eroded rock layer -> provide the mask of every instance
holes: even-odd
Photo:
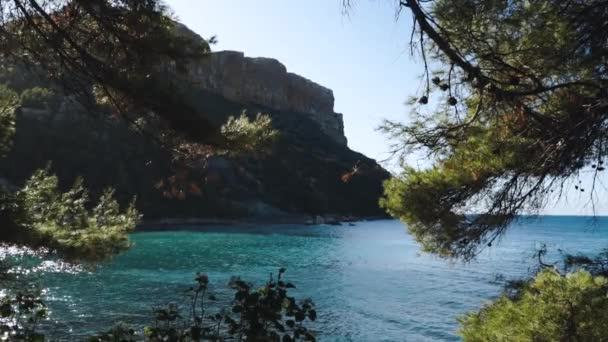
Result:
[[[231,51],[212,52],[209,57],[197,64],[190,67],[190,75],[195,85],[229,100],[259,105],[280,111],[304,113],[319,124],[323,132],[340,144],[346,145],[342,115],[334,112],[334,98],[332,90],[322,86],[297,74],[289,73],[283,64],[273,58],[254,58],[246,57],[243,52]]]

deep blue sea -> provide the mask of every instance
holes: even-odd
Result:
[[[548,259],[557,258],[559,251],[595,253],[608,245],[608,218],[554,217],[526,219],[513,225],[501,241],[485,251],[474,261],[468,264],[452,263],[422,253],[400,222],[390,220],[362,222],[351,226],[283,226],[211,227],[191,229],[175,226],[175,231],[135,233],[132,237],[135,245],[132,249],[95,269],[72,273],[54,272],[42,273],[41,281],[47,292],[47,300],[54,318],[63,321],[51,329],[57,340],[69,331],[73,336],[64,340],[75,340],[119,322],[138,324],[150,321],[151,307],[172,302],[183,303],[183,291],[191,286],[196,271],[208,272],[213,290],[221,299],[229,295],[226,285],[231,276],[236,275],[259,285],[281,266],[287,269],[286,278],[298,286],[294,293],[298,298],[311,297],[317,305],[318,321],[312,328],[319,330],[318,339],[324,341],[458,341],[456,317],[485,303],[500,293],[504,280],[529,275],[536,265],[533,253],[545,243],[550,252]]]

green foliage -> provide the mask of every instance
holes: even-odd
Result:
[[[297,304],[295,299],[288,295],[288,290],[296,286],[281,279],[286,269],[280,269],[277,280],[272,278],[261,288],[255,289],[252,285],[238,278],[233,278],[229,285],[234,291],[234,297],[228,309],[222,309],[211,312],[210,303],[219,301],[214,295],[209,293],[209,280],[207,275],[199,273],[195,279],[197,285],[188,291],[192,297],[187,318],[177,305],[172,304],[154,309],[154,324],[143,328],[143,334],[127,326],[120,325],[89,339],[90,342],[132,341],[144,340],[149,341],[222,341],[226,340],[267,341],[315,341],[315,335],[303,324],[307,321],[315,321],[317,316],[313,302],[308,299]],[[214,308],[219,305],[214,303]]]
[[[502,231],[503,225],[515,216],[512,205],[516,205],[520,209],[526,208],[533,209],[538,203],[513,203],[503,196],[500,187],[513,169],[520,174],[530,169],[535,164],[529,159],[535,157],[528,146],[533,146],[528,139],[517,136],[503,138],[493,130],[471,127],[469,135],[461,139],[450,142],[454,148],[450,155],[437,161],[435,167],[423,170],[418,170],[408,167],[400,174],[385,183],[384,196],[379,203],[393,216],[399,218],[408,224],[409,230],[426,251],[436,253],[443,257],[461,257],[465,259],[471,258],[476,254],[479,244],[494,240]],[[474,210],[483,209],[483,205],[489,206],[489,212],[475,217],[468,217],[464,215]],[[532,189],[524,180],[517,184],[519,192]]]
[[[77,179],[71,189],[66,192],[59,191],[57,177],[50,174],[48,168],[36,171],[26,183],[23,189],[16,194],[16,201],[21,209],[20,216],[14,219],[23,231],[19,242],[36,247],[44,246],[59,251],[62,256],[72,259],[99,260],[123,250],[129,247],[128,233],[134,229],[140,217],[133,203],[122,213],[118,204],[113,198],[113,190],[107,189],[91,212],[87,207],[89,201],[88,194],[83,185],[82,179]]]
[[[12,139],[15,132],[15,113],[20,104],[17,94],[4,85],[0,85],[0,157],[4,156],[11,146]]]
[[[272,127],[272,121],[270,116],[259,113],[254,120],[250,120],[244,112],[237,118],[231,116],[221,128],[221,133],[226,141],[226,146],[230,152],[264,152],[268,150],[277,139],[279,134],[277,130]]]
[[[23,107],[39,109],[49,109],[57,107],[56,95],[52,91],[47,88],[40,87],[36,86],[36,87],[25,89],[27,90],[22,91],[20,96],[21,104]]]
[[[402,173],[386,184],[382,205],[393,215],[403,220],[425,250],[446,257],[473,258],[483,246],[490,245],[518,215],[538,212],[544,206],[554,190],[559,191],[566,181],[586,167],[597,177],[604,169],[608,105],[606,100],[608,69],[604,66],[608,32],[601,27],[608,17],[608,5],[601,1],[576,2],[543,0],[531,1],[439,0],[421,8],[420,1],[407,0],[400,3],[415,16],[417,34],[412,35],[425,63],[424,75],[426,87],[418,100],[409,101],[414,115],[408,124],[387,121],[381,129],[396,141],[393,151],[405,162],[412,152],[425,154],[430,162],[421,169],[414,169],[405,165]],[[431,71],[428,66],[432,62],[439,70]],[[480,213],[469,217],[464,213]]]
[[[38,324],[48,316],[48,312],[46,306],[37,294],[18,293],[14,296],[6,296],[0,299],[0,339],[12,341],[40,342],[45,340],[44,335],[37,332]]]
[[[460,333],[465,341],[603,341],[608,335],[608,280],[601,276],[594,276],[585,271],[577,271],[564,276],[554,270],[543,270],[531,281],[523,285],[516,297],[503,296],[493,303],[483,308],[478,312],[468,314],[460,319],[462,326]]]
[[[272,276],[265,286],[256,290],[249,284],[239,279],[233,279],[230,285],[235,291],[232,312],[238,316],[238,321],[228,320],[229,332],[234,335],[247,337],[247,339],[277,341],[287,341],[298,340],[315,341],[314,336],[303,325],[305,320],[316,321],[316,313],[313,302],[307,298],[299,306],[293,297],[288,296],[288,289],[296,287],[292,284],[281,279],[285,269],[280,269],[277,280],[273,280]]]
[[[124,118],[130,123],[150,113],[162,118],[169,129],[193,140],[212,140],[219,136],[217,128],[202,115],[199,106],[182,94],[185,73],[190,62],[204,57],[210,51],[209,44],[171,18],[162,1],[95,1],[46,1],[9,1],[3,8],[0,24],[3,28],[0,33],[2,64],[39,73],[46,84],[61,85],[66,93],[92,110],[98,109],[98,103],[109,106],[115,118]],[[58,179],[47,170],[36,171],[21,190],[15,193],[3,188],[0,192],[0,224],[3,233],[0,241],[52,249],[71,260],[99,260],[129,247],[128,233],[133,230],[139,218],[133,203],[122,212],[111,190],[104,191],[97,205],[91,205],[81,178],[66,192],[59,191]],[[238,292],[247,301],[240,303],[244,312],[238,320],[218,322],[227,325],[236,324],[238,334],[262,338],[279,336],[275,331],[294,337],[298,334],[310,340],[312,335],[301,325],[305,318],[314,319],[316,314],[309,301],[298,307],[286,293],[286,285],[271,280],[263,290],[256,291],[240,286]],[[245,151],[263,151],[277,136],[268,116],[258,116],[253,122],[243,117],[229,120],[222,132],[229,148]],[[3,86],[0,90],[0,151],[5,154],[14,130],[14,113],[18,106],[18,97]],[[25,89],[20,96],[24,106],[42,109],[52,107],[53,94],[44,88]],[[149,339],[172,337],[174,332],[181,336],[202,337],[202,320],[208,320],[200,311],[198,320],[192,320],[192,329],[185,331],[171,331],[152,327],[146,330]],[[157,310],[157,319],[168,328],[176,317],[172,311]],[[282,313],[293,315],[298,323],[288,328],[279,328]],[[264,316],[255,322],[247,320],[259,309]],[[34,307],[43,304],[33,296],[27,305]],[[112,334],[134,334],[130,330],[113,329]],[[6,315],[25,315],[29,312],[12,310]],[[30,334],[25,340],[41,340],[42,336]]]
[[[26,5],[21,1],[11,0],[4,6],[0,24],[4,28],[0,33],[2,63],[37,72],[45,83],[50,83],[90,108],[96,98],[111,106],[116,115],[141,117],[153,112],[164,119],[171,127],[200,140],[210,139],[218,135],[218,127],[204,117],[193,102],[186,98],[182,91],[187,80],[184,76],[191,62],[201,60],[210,52],[210,45],[216,39],[205,40],[187,29],[172,17],[164,1],[155,0],[137,1],[127,0],[87,2],[58,0],[42,1],[28,1]],[[95,95],[90,92],[95,87]]]

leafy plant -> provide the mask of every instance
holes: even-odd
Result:
[[[605,277],[593,275],[586,271],[580,270],[564,275],[552,269],[544,269],[532,280],[521,284],[516,297],[504,295],[491,304],[484,307],[478,312],[468,314],[460,318],[461,328],[460,333],[465,341],[603,341],[608,334],[608,281]]]
[[[46,306],[40,298],[38,294],[26,293],[18,293],[14,296],[6,296],[0,299],[0,340],[36,342],[45,340],[44,334],[37,331],[39,323],[47,317],[48,313]]]
[[[182,313],[178,305],[173,304],[153,309],[154,324],[143,328],[143,333],[139,333],[134,329],[121,325],[89,339],[90,342],[135,341],[145,339],[149,341],[215,341],[234,340],[243,341],[316,341],[314,334],[304,323],[316,321],[317,315],[313,302],[309,298],[297,304],[295,298],[288,295],[288,290],[296,286],[282,279],[285,269],[281,268],[275,281],[272,275],[263,287],[256,289],[252,285],[238,278],[232,278],[228,286],[235,291],[228,308],[212,310],[210,303],[219,301],[214,295],[209,293],[209,280],[206,274],[198,273],[195,279],[196,286],[188,290],[191,300],[187,314]]]
[[[264,152],[275,142],[278,137],[278,131],[272,127],[272,121],[270,116],[259,113],[254,120],[250,120],[244,112],[237,118],[231,116],[221,128],[221,135],[225,138],[227,147],[229,151],[251,151]]]
[[[109,189],[104,192],[98,203],[92,210],[88,210],[89,200],[88,192],[84,188],[82,179],[77,179],[72,187],[66,192],[59,191],[57,176],[51,175],[48,167],[35,172],[22,189],[14,195],[7,194],[5,209],[14,208],[12,212],[4,211],[16,224],[15,231],[10,242],[26,244],[35,247],[45,247],[58,251],[63,257],[81,260],[100,260],[129,247],[128,233],[134,229],[140,218],[133,201],[125,211],[121,212],[118,203],[113,198],[113,190]]]
[[[239,317],[236,321],[228,319],[229,333],[249,339],[277,341],[282,337],[283,342],[300,339],[314,341],[314,335],[307,330],[303,324],[306,320],[315,321],[317,316],[314,305],[310,299],[306,299],[298,305],[293,297],[288,296],[287,290],[296,286],[281,279],[285,269],[281,268],[278,274],[277,281],[273,280],[272,274],[264,287],[254,290],[252,285],[236,278],[231,281],[230,286],[236,291],[231,311]]]

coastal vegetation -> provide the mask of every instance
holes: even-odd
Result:
[[[601,341],[606,332],[608,319],[605,315],[608,286],[608,249],[591,258],[583,255],[566,255],[560,268],[555,264],[546,264],[542,259],[547,251],[545,246],[538,251],[539,270],[533,279],[513,280],[507,282],[504,294],[494,302],[481,308],[478,312],[472,312],[460,317],[461,328],[460,333],[465,341],[508,341],[519,340],[534,341],[538,340],[559,341]]]
[[[591,204],[596,198],[596,180],[605,169],[608,104],[608,28],[608,4],[604,1],[537,0],[533,1],[465,0],[405,1],[397,2],[401,15],[408,12],[413,18],[411,48],[423,58],[424,92],[409,102],[414,120],[408,124],[386,121],[381,129],[396,140],[392,151],[402,161],[403,171],[386,182],[381,205],[392,215],[404,221],[424,251],[446,258],[470,261],[496,241],[521,214],[538,212],[553,194],[561,193],[583,170],[593,174],[593,184],[573,185],[577,191],[588,193]],[[311,173],[336,176],[330,184],[344,198],[367,195],[352,190],[364,172],[377,174],[360,189],[374,189],[374,182],[385,174],[372,163],[318,133],[319,125],[307,119],[281,124],[306,128],[303,134],[287,140],[274,127],[274,116],[247,113],[218,124],[212,116],[201,113],[198,96],[183,86],[185,66],[208,55],[215,38],[201,40],[187,33],[160,0],[77,1],[10,0],[0,4],[0,58],[3,84],[0,88],[0,152],[5,155],[11,151],[18,113],[36,116],[70,106],[93,120],[100,116],[146,138],[174,167],[154,186],[163,197],[180,200],[202,194],[201,186],[186,176],[208,155],[263,155],[279,151],[286,160],[271,162],[268,170],[280,164],[297,175]],[[91,265],[130,248],[129,236],[141,218],[136,198],[121,207],[112,188],[99,189],[92,197],[85,187],[87,179],[73,178],[74,186],[63,189],[51,166],[35,171],[21,188],[8,183],[0,186],[0,242],[48,249],[48,255]],[[566,268],[545,264],[539,252],[540,269],[532,278],[509,283],[502,297],[461,319],[461,336],[467,341],[577,341],[600,340],[608,334],[606,256],[566,256]],[[199,273],[191,290],[191,312],[180,312],[173,306],[154,310],[153,324],[142,330],[121,326],[92,337],[92,341],[166,340],[171,341],[240,339],[255,340],[316,340],[304,322],[315,321],[317,313],[310,299],[298,303],[287,293],[294,285],[283,280],[284,268],[259,289],[237,278],[229,284],[234,293],[226,310],[213,311],[207,306],[215,297],[208,292],[209,277]],[[23,285],[6,294],[0,304],[0,334],[10,340],[41,341],[46,337],[36,328],[49,313],[39,293]],[[318,195],[315,178],[305,190],[309,201],[289,203],[312,212],[330,209],[347,211],[352,208]],[[412,152],[427,154],[430,164],[421,170],[407,166],[407,158]],[[289,198],[301,178],[292,177],[285,183],[266,183],[284,185],[275,197]],[[330,171],[309,165],[322,159],[329,159]],[[318,140],[313,153],[305,153],[308,140]],[[214,106],[234,106],[210,96]],[[125,130],[112,130],[108,137],[121,137]],[[288,157],[294,154],[308,157],[302,163]],[[22,79],[25,70],[36,82]],[[92,129],[83,131],[92,136],[101,131]],[[338,177],[356,166],[346,179]],[[261,164],[256,158],[242,163]]]
[[[16,1],[2,2],[0,39],[2,46],[3,77],[14,75],[10,86],[0,86],[0,149],[4,155],[11,149],[17,113],[24,108],[41,110],[58,109],[69,93],[79,105],[83,114],[96,115],[103,109],[114,117],[122,119],[142,134],[153,134],[160,147],[182,147],[189,140],[188,151],[172,148],[182,159],[187,152],[194,154],[208,146],[233,152],[259,150],[276,138],[269,116],[259,115],[252,121],[245,117],[233,118],[216,130],[167,85],[159,86],[158,78],[166,75],[168,66],[203,57],[210,50],[207,41],[191,40],[179,32],[180,28],[159,1],[106,1],[94,3],[86,1]],[[77,178],[66,192],[59,189],[58,179],[48,167],[35,172],[20,190],[6,183],[0,188],[2,234],[0,242],[46,250],[49,255],[71,261],[91,264],[106,259],[130,247],[128,236],[139,222],[140,215],[135,206],[135,198],[124,211],[114,198],[114,189],[108,188],[100,193],[96,204],[91,204],[83,179]],[[316,316],[311,300],[298,304],[286,292],[293,285],[280,279],[285,269],[281,269],[276,280],[271,279],[259,290],[252,289],[252,285],[236,278],[230,285],[236,291],[231,310],[240,317],[234,320],[224,312],[208,317],[203,305],[208,279],[205,275],[197,276],[197,288],[193,290],[192,315],[187,321],[188,329],[178,330],[176,319],[180,316],[171,309],[156,310],[156,324],[145,329],[145,339],[179,341],[221,340],[225,331],[240,338],[281,340],[315,339],[302,324],[305,319],[314,320]],[[4,294],[0,308],[0,333],[3,340],[44,341],[46,336],[35,328],[49,315],[40,293],[18,282],[19,286]],[[127,335],[115,336],[118,328],[91,340],[108,341],[129,340],[136,337],[127,330]],[[33,87],[19,80],[25,70],[41,79],[40,84]],[[3,284],[8,284],[9,275],[4,273],[11,265],[3,265]],[[212,331],[207,323],[214,320]]]
[[[604,170],[607,97],[606,40],[607,31],[603,29],[608,9],[603,1],[525,1],[517,2],[464,0],[460,1],[434,1],[423,7],[418,1],[402,1],[403,10],[409,9],[416,23],[411,45],[425,60],[423,93],[412,106],[412,123],[386,122],[382,129],[395,138],[394,152],[403,158],[414,149],[425,153],[431,161],[427,168],[419,170],[404,166],[403,172],[387,183],[383,205],[393,215],[402,219],[425,250],[446,257],[472,258],[482,248],[492,244],[518,215],[536,213],[566,186],[587,192],[589,200],[594,200],[598,190],[593,184],[570,184],[567,180],[577,179],[581,171],[590,171],[596,180]],[[472,217],[465,213],[479,213]]]
[[[280,268],[275,280],[272,275],[263,287],[256,289],[252,284],[237,278],[230,279],[229,287],[234,290],[234,298],[227,309],[212,309],[209,304],[219,301],[217,297],[210,292],[208,275],[200,273],[195,277],[196,285],[188,290],[191,300],[188,313],[181,312],[178,306],[174,304],[154,309],[154,323],[143,328],[143,333],[124,325],[119,325],[106,332],[90,338],[89,342],[138,341],[143,337],[151,341],[223,341],[227,340],[270,341],[316,341],[315,334],[306,327],[305,322],[315,322],[317,315],[314,304],[309,298],[298,303],[288,293],[289,288],[296,288],[293,284],[284,280],[285,268]]]
[[[538,273],[533,280],[524,284],[513,294],[499,298],[491,305],[485,306],[478,312],[470,313],[459,319],[462,326],[460,333],[465,341],[602,341],[605,337],[608,319],[606,312],[608,301],[606,294],[608,287],[606,278],[602,276],[594,276],[588,272],[579,270],[563,275],[554,270],[547,269]]]
[[[472,260],[485,248],[490,248],[520,215],[538,213],[552,198],[573,190],[587,194],[591,207],[597,200],[599,178],[605,169],[608,104],[607,31],[608,5],[605,1],[497,1],[489,0],[427,1],[405,0],[398,3],[400,15],[411,15],[414,23],[410,43],[412,53],[418,53],[424,64],[422,94],[411,99],[412,121],[407,123],[386,121],[380,129],[394,139],[393,152],[402,161],[403,171],[387,182],[381,203],[391,215],[401,219],[424,250],[449,259]],[[572,273],[544,269],[531,280],[523,281],[515,295],[506,294],[490,305],[461,319],[464,341],[580,341],[601,340],[606,336],[608,320],[604,314],[607,290],[605,274],[598,268],[582,271],[575,268]],[[422,169],[408,166],[407,159],[411,152],[423,153],[431,162]],[[569,256],[568,261],[585,261],[585,265],[593,264],[590,258]],[[590,185],[578,180],[584,172],[592,175]]]
[[[122,1],[117,3],[103,2],[99,3],[54,1],[41,3],[36,1],[11,1],[2,3],[1,57],[4,68],[27,68],[35,71],[45,85],[56,84],[56,88],[67,89],[79,95],[84,108],[92,109],[96,100],[112,99],[112,109],[118,115],[139,115],[152,109],[150,94],[132,93],[146,76],[142,73],[173,58],[196,58],[208,51],[208,45],[198,43],[189,45],[176,34],[175,23],[169,20],[165,8],[153,1]],[[57,178],[47,170],[36,171],[21,191],[15,191],[6,186],[2,188],[3,242],[14,242],[35,247],[46,246],[70,257],[93,260],[111,256],[128,246],[128,234],[136,225],[139,215],[132,205],[123,213],[112,197],[112,190],[105,191],[100,197],[99,204],[88,211],[88,195],[80,178],[71,189],[63,193],[58,190]],[[48,106],[47,99],[53,97],[53,90],[39,86],[21,90],[21,95],[3,85],[1,89],[2,121],[2,149],[5,154],[9,150],[15,130],[15,116],[23,103],[38,108]],[[182,42],[177,49],[176,41]],[[154,112],[163,112],[158,108]]]

